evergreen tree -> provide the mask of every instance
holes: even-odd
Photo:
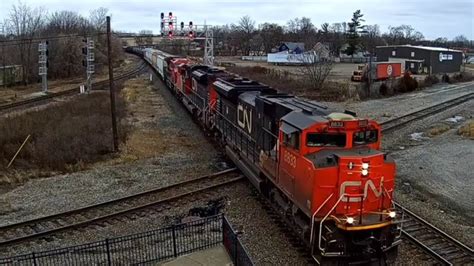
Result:
[[[347,32],[348,47],[345,51],[347,55],[353,55],[357,52],[359,47],[360,41],[359,31],[365,27],[361,24],[366,20],[362,19],[363,15],[360,10],[358,10],[353,13],[353,18],[352,16],[351,22],[348,23],[349,29],[348,34]]]

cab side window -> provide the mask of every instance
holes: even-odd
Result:
[[[295,132],[291,134],[284,134],[284,144],[288,147],[292,148],[296,150],[299,150],[300,141],[299,140],[300,136],[299,132]]]

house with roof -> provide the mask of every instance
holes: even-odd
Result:
[[[304,52],[305,50],[304,43],[296,42],[285,42],[281,43],[277,50],[279,50],[276,52],[285,52],[291,54],[300,54]]]

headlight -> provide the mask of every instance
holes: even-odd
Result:
[[[390,211],[389,213],[389,217],[392,218],[392,219],[396,217],[396,212],[394,211]]]
[[[363,163],[362,165],[362,169],[367,170],[369,167],[369,163]]]
[[[367,169],[363,169],[362,171],[362,175],[365,176],[369,175],[368,174],[368,170]]]
[[[346,220],[347,223],[349,224],[353,224],[354,222],[354,218],[352,217],[348,217]]]

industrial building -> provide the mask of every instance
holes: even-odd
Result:
[[[377,61],[384,62],[388,61],[393,62],[401,62],[403,70],[408,70],[412,73],[417,74],[430,74],[447,73],[460,72],[463,59],[463,53],[464,52],[445,48],[421,46],[401,45],[394,45],[390,46],[380,46],[376,47]]]

